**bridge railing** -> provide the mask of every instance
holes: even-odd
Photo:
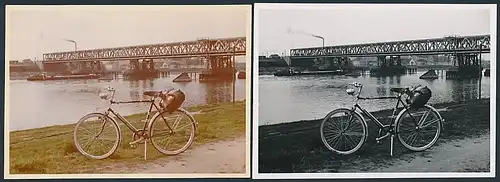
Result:
[[[376,43],[359,44],[335,46],[323,47],[302,48],[296,49],[291,49],[290,53],[291,57],[304,57],[327,56],[365,56],[388,55],[405,55],[426,54],[457,53],[478,52],[489,53],[490,49],[490,35],[479,35],[477,36],[449,37],[442,38],[415,40],[399,41]]]
[[[185,57],[209,55],[245,55],[246,51],[246,37],[236,37],[238,38],[216,39],[207,39],[194,41],[171,43],[133,46],[112,48],[86,50],[66,52],[47,53],[43,55],[44,61],[61,61],[94,60],[119,59],[130,58],[157,58],[180,57]]]

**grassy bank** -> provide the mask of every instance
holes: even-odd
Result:
[[[378,128],[365,116],[367,120],[369,131],[367,142],[361,150],[354,154],[346,156],[339,156],[328,150],[321,141],[319,128],[322,120],[300,121],[296,122],[265,126],[259,126],[259,172],[338,172],[339,169],[353,168],[363,171],[382,165],[387,164],[387,159],[394,158],[390,156],[390,140],[386,140],[379,144],[375,144],[375,138],[378,134]],[[471,101],[435,104],[434,108],[441,109],[446,108],[446,110],[439,112],[445,120],[444,126],[444,130],[435,146],[441,142],[484,134],[489,128],[490,122],[489,99]],[[397,142],[395,142],[395,157],[405,157],[401,155],[410,152]],[[384,110],[372,113],[375,117],[380,118],[391,115],[392,110]],[[382,119],[381,122],[387,123],[389,119]]]
[[[118,149],[110,158],[102,160],[96,160],[85,157],[78,152],[73,143],[73,138],[74,124],[70,124],[10,132],[10,173],[13,174],[80,173],[88,173],[97,172],[104,166],[118,162],[123,163],[135,163],[143,161],[143,145],[140,145],[135,149],[130,148],[128,144],[132,139],[132,132],[122,125],[120,126],[122,130],[122,142]],[[234,106],[232,102],[213,105],[206,105],[187,108],[190,112],[200,112],[200,114],[193,115],[199,124],[194,143],[191,147],[208,143],[231,139],[245,135],[246,119],[245,115],[246,111],[246,101],[237,101]],[[139,121],[145,118],[145,113],[131,115],[126,117],[134,126],[139,127],[145,123]],[[148,160],[153,160],[159,158],[166,156],[156,151],[152,145],[148,143]]]

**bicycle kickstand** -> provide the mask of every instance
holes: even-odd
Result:
[[[144,160],[147,160],[147,140],[145,140],[144,143]]]
[[[393,156],[394,141],[394,134],[391,134],[391,142],[390,155]]]

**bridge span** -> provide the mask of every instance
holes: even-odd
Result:
[[[457,72],[452,74],[459,75],[463,75],[467,77],[478,77],[481,69],[480,62],[482,53],[490,53],[490,35],[476,35],[472,36],[451,36],[440,38],[398,41],[358,44],[318,47],[290,49],[290,61],[292,67],[305,67],[317,69],[343,69],[349,68],[349,57],[377,57],[378,67],[371,70],[372,73],[385,75],[386,74],[403,74],[406,68],[401,63],[401,56],[424,55],[451,55],[452,62],[453,67],[458,67]]]
[[[476,35],[474,36],[449,37],[428,39],[410,40],[372,43],[345,45],[320,47],[303,48],[293,49],[290,50],[290,57],[295,58],[300,58],[317,57],[321,56],[326,57],[340,57],[349,56],[353,57],[372,56],[395,56],[418,55],[454,54],[461,53],[490,53],[490,35]]]
[[[213,39],[202,39],[193,41],[158,44],[142,45],[122,47],[97,49],[63,52],[47,53],[43,54],[43,59],[44,71],[49,72],[64,72],[67,70],[87,70],[85,72],[104,72],[103,68],[102,61],[130,61],[131,67],[130,71],[132,75],[137,75],[148,74],[155,75],[158,71],[154,66],[154,59],[177,58],[200,57],[207,61],[206,68],[214,78],[231,78],[235,71],[235,56],[242,56],[246,55],[247,46],[245,37],[237,37],[235,38]]]
[[[75,62],[104,61],[129,60],[134,59],[150,59],[173,58],[198,57],[217,56],[240,56],[246,54],[246,37],[236,37],[238,38],[214,39],[205,39],[193,41],[170,43],[132,46],[111,48],[84,50],[64,52],[47,53],[43,54],[43,63],[49,63]]]

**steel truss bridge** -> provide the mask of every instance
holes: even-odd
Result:
[[[49,53],[43,54],[43,63],[55,63],[82,62],[97,61],[111,61],[122,60],[145,59],[177,58],[188,57],[208,57],[231,56],[239,56],[246,55],[246,37],[236,37],[238,38],[214,39],[205,39],[193,41],[170,43],[133,46],[86,50]]]
[[[399,41],[372,43],[345,45],[322,47],[303,48],[293,49],[290,50],[290,58],[304,58],[327,57],[350,57],[377,56],[395,56],[418,55],[454,54],[481,53],[490,53],[490,35],[476,35],[474,36],[453,36],[441,38],[426,39]]]

